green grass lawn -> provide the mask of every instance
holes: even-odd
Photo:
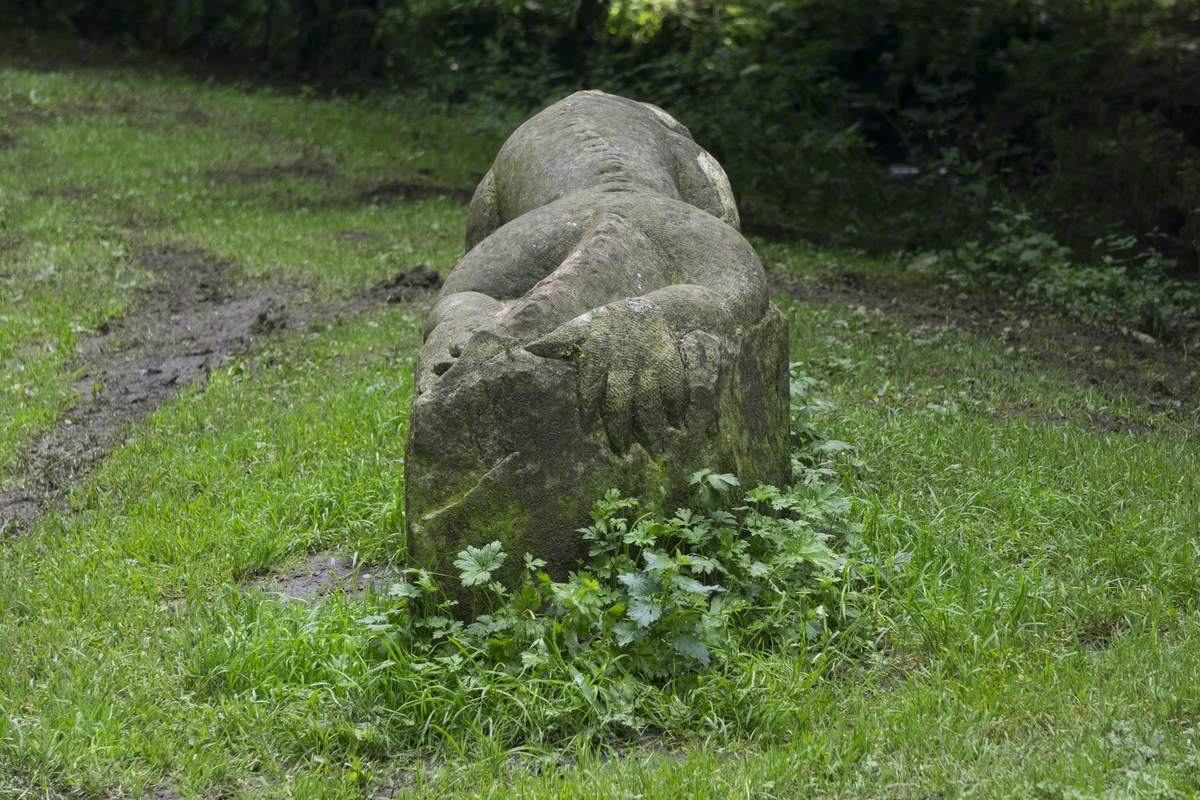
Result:
[[[63,417],[78,391],[71,366],[80,341],[135,306],[138,289],[153,280],[141,254],[163,245],[196,248],[237,265],[242,283],[291,287],[314,311],[312,324],[285,328],[131,428],[129,438],[28,533],[0,546],[0,794],[24,797],[603,797],[1191,797],[1200,794],[1200,401],[1169,372],[1197,363],[1094,334],[1025,308],[997,309],[982,323],[946,289],[896,263],[758,240],[793,325],[793,358],[822,383],[818,427],[831,439],[851,444],[834,462],[870,554],[893,567],[865,592],[869,646],[741,658],[659,691],[677,726],[627,739],[539,734],[551,713],[535,685],[429,686],[370,655],[361,621],[385,599],[337,594],[309,603],[283,600],[256,579],[328,550],[385,571],[403,564],[403,443],[420,306],[355,303],[369,286],[420,261],[446,271],[460,255],[465,212],[461,199],[519,117],[489,109],[450,109],[407,97],[361,102],[240,88],[114,68],[49,71],[0,64],[0,492],[21,472],[24,452]]]

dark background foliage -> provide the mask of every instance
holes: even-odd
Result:
[[[1025,208],[1084,259],[1099,236],[1134,235],[1194,272],[1200,228],[1200,3],[1165,0],[438,0],[25,0],[3,20],[23,30],[62,30],[139,49],[214,60],[277,77],[352,88],[414,87],[449,102],[495,102],[532,108],[582,85],[604,88],[660,103],[683,121],[729,170],[751,227],[870,250],[940,248],[982,231],[994,204]]]

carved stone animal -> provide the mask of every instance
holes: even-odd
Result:
[[[524,214],[575,192],[602,187],[611,190],[642,190],[686,202],[721,219],[736,229],[740,228],[739,215],[727,177],[717,160],[695,143],[687,129],[659,107],[596,91],[584,91],[573,95],[539,113],[513,133],[478,186],[471,204],[467,230],[467,249],[472,248],[502,225]]]
[[[466,255],[448,276],[425,325],[425,341],[418,360],[406,455],[406,509],[410,554],[422,565],[451,574],[450,562],[462,547],[499,539],[513,569],[526,551],[547,561],[552,572],[561,576],[586,554],[576,529],[587,523],[592,502],[609,489],[669,503],[686,499],[686,476],[703,467],[736,473],[747,484],[788,479],[788,338],[785,320],[770,303],[762,263],[738,231],[738,213],[724,172],[679,123],[657,107],[598,92],[580,92],[527,120],[507,141],[474,195],[469,214]]]

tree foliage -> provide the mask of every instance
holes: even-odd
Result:
[[[365,79],[420,87],[454,102],[482,94],[533,107],[580,85],[604,87],[656,101],[680,117],[727,166],[752,221],[812,239],[880,249],[952,246],[966,228],[986,232],[989,211],[997,201],[1032,209],[1060,240],[1080,252],[1101,236],[1132,235],[1192,264],[1200,231],[1200,6],[1162,0],[576,0],[32,0],[7,21],[27,26],[58,27],[160,50],[235,59],[293,77],[361,85]]]

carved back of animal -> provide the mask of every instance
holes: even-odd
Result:
[[[478,186],[471,203],[467,228],[467,249],[471,249],[499,227],[535,209],[574,193],[600,188],[615,191],[646,191],[677,199],[704,210],[738,230],[741,224],[729,180],[717,160],[694,142],[687,128],[657,106],[595,91],[577,92],[531,118],[513,133]]]

